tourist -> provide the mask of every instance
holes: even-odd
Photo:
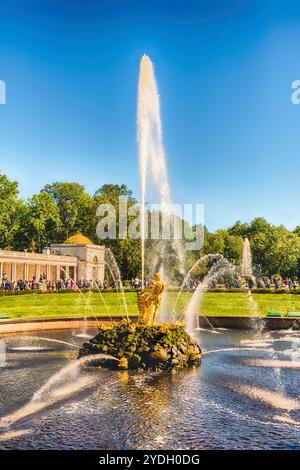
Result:
[[[271,282],[270,278],[266,277],[264,282],[265,286],[265,288],[270,289],[271,283]]]
[[[47,284],[46,279],[42,277],[40,282],[39,285],[40,283],[39,287],[42,292],[46,292],[47,290]]]
[[[264,280],[260,277],[257,279],[257,287],[260,288],[264,288],[266,287],[265,284]]]

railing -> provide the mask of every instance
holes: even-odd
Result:
[[[46,254],[38,253],[24,252],[12,251],[0,250],[0,262],[6,261],[23,260],[28,262],[31,261],[36,261],[40,262],[45,261],[45,262],[50,261],[57,262],[61,264],[64,262],[68,264],[73,263],[77,264],[78,260],[76,257],[70,256],[60,255]]]

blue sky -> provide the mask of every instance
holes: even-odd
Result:
[[[291,103],[291,82],[300,78],[300,6],[298,1],[280,0],[174,1],[70,0],[0,0],[0,79],[7,83],[7,104],[0,107],[0,170],[19,182],[22,197],[27,197],[40,190],[44,184],[59,180],[82,182],[91,193],[105,183],[125,183],[139,196],[136,138],[136,107],[138,68],[141,55],[145,52],[153,59],[160,92],[165,142],[173,199],[182,203],[205,203],[205,222],[210,230],[232,225],[236,220],[249,221],[256,216],[264,216],[271,222],[293,228],[300,223],[299,147],[300,107]]]

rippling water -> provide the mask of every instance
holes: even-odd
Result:
[[[263,333],[258,336],[248,332],[238,332],[219,330],[219,335],[204,331],[198,331],[200,343],[204,353],[201,368],[171,373],[161,373],[111,372],[101,368],[93,368],[85,364],[78,366],[75,359],[77,352],[72,345],[56,342],[52,343],[37,339],[41,334],[26,336],[5,336],[8,351],[6,364],[0,368],[0,449],[139,449],[300,449],[300,405],[299,400],[300,332]],[[44,332],[45,337],[80,345],[83,340],[79,332]],[[92,335],[94,331],[87,331],[85,335]]]

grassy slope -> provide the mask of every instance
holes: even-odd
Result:
[[[11,317],[45,317],[60,316],[107,315],[107,311],[99,294],[91,293],[93,294],[34,294],[19,296],[14,296],[0,297],[0,314],[7,314]],[[227,315],[231,316],[240,315],[244,316],[249,314],[249,305],[246,294],[240,293],[206,293],[204,297],[201,313],[208,315]],[[253,294],[253,298],[257,302],[259,315],[264,315],[269,311],[278,311],[284,313],[288,311],[300,311],[300,295],[286,294]],[[111,315],[118,315],[124,313],[124,308],[120,296],[116,293],[104,293],[103,298],[109,309]],[[126,293],[126,298],[129,314],[137,315],[136,293]],[[183,293],[178,304],[177,310],[181,311],[190,298],[191,294],[187,293]],[[169,293],[169,302],[171,312],[177,295],[176,293]]]

